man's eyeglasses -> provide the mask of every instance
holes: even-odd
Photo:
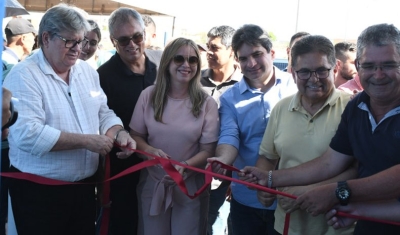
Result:
[[[310,70],[302,70],[296,71],[297,75],[297,77],[301,80],[308,80],[310,77],[311,79],[312,74],[315,74],[316,78],[321,79],[326,79],[329,75],[329,73],[331,69],[323,68],[312,71]]]
[[[81,40],[69,40],[57,34],[53,34],[56,36],[60,39],[64,41],[65,43],[65,48],[72,48],[76,46],[76,45],[80,45],[82,42],[81,48],[85,47],[87,45],[88,41],[88,40],[85,39]]]
[[[184,60],[188,61],[189,65],[190,66],[194,66],[198,65],[199,61],[199,58],[195,56],[185,57],[181,55],[177,55],[173,57],[173,63],[174,61],[175,65],[180,66],[186,61]]]
[[[132,37],[128,37],[124,36],[117,39],[116,38],[112,38],[121,46],[125,46],[129,45],[129,44],[131,40],[135,43],[137,44],[142,42],[144,39],[144,33],[136,33],[138,34],[134,34]]]
[[[358,68],[365,72],[369,73],[373,73],[374,72],[379,68],[380,68],[382,72],[390,72],[400,68],[400,64],[398,63],[386,63],[379,65],[367,63],[361,64],[358,63]]]

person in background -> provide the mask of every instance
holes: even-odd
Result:
[[[355,94],[363,91],[363,87],[362,87],[360,79],[358,75],[359,74],[355,75],[354,79],[349,80],[343,84],[338,87],[338,90],[341,90],[346,92],[350,94]]]
[[[218,107],[215,101],[205,93],[200,84],[200,54],[196,44],[191,40],[183,38],[177,38],[169,43],[164,50],[157,77],[156,84],[146,89],[141,93],[130,122],[131,134],[138,144],[138,149],[163,158],[170,158],[186,165],[204,169],[207,162],[206,159],[214,155],[219,129]],[[142,171],[138,187],[139,209],[139,235],[175,235],[182,234],[201,235],[205,232],[207,212],[201,207],[208,206],[201,203],[204,199],[208,200],[208,192],[206,191],[195,199],[191,199],[185,195],[172,179],[161,167],[151,166]],[[179,165],[175,165],[176,170],[181,174],[190,195],[194,194],[204,183],[204,175],[187,169]]]
[[[207,52],[208,50],[207,45],[203,44],[197,44],[198,48],[200,52],[201,64],[201,70],[207,69],[208,68],[207,57]]]
[[[7,45],[2,53],[3,68],[6,64],[6,68],[3,72],[3,82],[9,72],[14,65],[21,61],[32,52],[32,49],[35,42],[35,34],[37,34],[37,30],[33,26],[28,20],[21,18],[12,18],[7,24],[4,30],[7,40]]]
[[[145,44],[145,48],[148,49],[157,50],[161,50],[161,48],[160,47],[156,45],[156,40],[157,36],[156,31],[156,25],[153,19],[148,15],[142,15],[143,20],[145,25],[145,30],[146,34],[145,39],[146,37]]]
[[[229,26],[215,26],[207,33],[207,45],[208,49],[207,54],[208,69],[202,71],[202,77],[201,82],[206,92],[214,98],[219,105],[220,103],[220,97],[223,93],[237,82],[242,79],[242,74],[240,68],[235,59],[235,56],[232,47],[232,38],[235,32],[235,29]]]
[[[209,159],[215,173],[226,174],[225,170],[220,168],[220,164],[211,162],[217,160],[228,165],[233,165],[240,169],[247,165],[255,165],[258,158],[258,150],[272,109],[279,100],[296,92],[297,88],[291,75],[280,70],[273,66],[275,52],[272,47],[272,43],[267,32],[257,25],[245,25],[234,32],[232,39],[232,49],[239,62],[243,75],[242,79],[220,96],[220,106],[219,110],[221,122],[220,135],[215,157]],[[274,212],[277,204],[267,208],[260,203],[257,198],[257,192],[241,184],[231,183],[232,195],[230,214],[232,222],[233,235],[262,234],[275,234],[274,225]],[[237,173],[233,173],[233,178],[238,178]]]
[[[208,69],[202,70],[201,81],[204,90],[219,104],[220,102],[219,98],[229,88],[242,79],[242,73],[235,59],[235,56],[231,45],[235,29],[229,26],[224,25],[222,26],[216,26],[210,29],[207,35],[208,39],[207,40],[208,51],[207,55]],[[229,181],[222,182],[214,178],[211,185],[208,219],[208,226],[207,233],[210,235],[224,234],[228,229],[229,204],[226,200],[226,196],[230,183]]]
[[[278,169],[283,169],[295,166],[320,156],[328,147],[329,142],[335,133],[343,111],[350,99],[350,95],[335,89],[334,80],[336,69],[336,61],[334,47],[331,41],[324,36],[312,35],[299,39],[291,49],[292,75],[296,80],[298,91],[295,95],[282,99],[273,109],[260,147],[258,160],[256,166],[270,171],[274,170],[279,163]],[[327,225],[324,216],[313,217],[305,211],[296,206],[295,200],[278,195],[278,206],[275,212],[275,230],[282,234],[284,230],[285,218],[285,213],[291,213],[290,220],[289,234],[295,235],[308,234],[352,234],[353,228],[336,231]],[[309,190],[320,185],[356,177],[357,169],[353,167],[344,173],[324,182],[312,185],[279,188],[279,191],[298,196]],[[275,196],[260,190],[257,191],[260,202],[268,206],[273,203]]]
[[[357,71],[355,66],[356,50],[356,44],[348,42],[340,42],[336,44],[335,45],[335,54],[337,61],[337,72],[335,78],[335,87],[338,87],[343,84],[350,80],[354,79],[357,74]]]
[[[94,69],[97,69],[97,64],[94,56],[96,52],[98,47],[98,43],[100,42],[101,38],[101,32],[96,22],[92,20],[88,20],[89,24],[90,24],[91,30],[86,33],[85,38],[86,42],[84,48],[83,46],[82,51],[79,56],[80,59],[85,61],[89,63]]]
[[[293,35],[292,36],[290,40],[289,44],[286,50],[288,58],[288,65],[286,69],[283,71],[290,73],[292,73],[291,64],[291,49],[295,43],[303,37],[311,35],[307,32],[298,32]]]
[[[110,38],[113,44],[116,49],[116,53],[105,63],[98,68],[98,72],[100,77],[100,84],[107,97],[108,106],[120,117],[126,130],[129,131],[129,124],[137,101],[142,91],[146,88],[154,84],[162,51],[145,49],[145,26],[142,17],[138,12],[131,8],[122,7],[115,10],[110,16],[108,24],[110,33]],[[139,180],[140,173],[139,171],[112,181],[110,184],[110,199],[112,202],[110,210],[110,223],[109,232],[114,235],[137,234],[138,214],[138,205],[136,191],[136,186]],[[119,148],[114,148],[110,153],[110,165],[111,177],[130,167],[135,165],[141,161],[135,154],[131,157],[126,159],[119,159],[116,154]]]
[[[311,184],[328,179],[344,171],[356,160],[358,161],[358,178],[346,181],[341,181],[316,187],[299,196],[296,200],[297,205],[315,216],[322,213],[326,213],[338,204],[345,206],[350,203],[361,202],[370,202],[398,200],[400,193],[399,180],[400,182],[400,158],[393,154],[400,152],[398,129],[400,131],[400,75],[399,71],[400,57],[400,30],[391,24],[378,24],[367,27],[360,35],[357,40],[356,66],[364,91],[357,95],[347,104],[336,132],[331,141],[328,149],[322,156],[295,167],[269,172],[250,166],[243,169],[243,174],[249,174],[257,179],[259,184],[274,187],[280,187]],[[370,221],[358,220],[354,231],[355,235],[368,235],[376,234],[395,235],[400,234],[400,226],[392,225]]]
[[[80,183],[97,181],[95,173],[99,163],[99,155],[107,155],[114,143],[134,149],[137,144],[124,129],[121,121],[107,105],[107,99],[99,84],[98,73],[86,63],[78,59],[83,46],[85,33],[90,29],[87,20],[71,7],[65,4],[59,4],[47,10],[40,21],[39,30],[40,50],[13,67],[4,83],[4,87],[8,89],[19,99],[18,108],[18,118],[15,124],[11,126],[9,135],[11,172],[20,172],[33,174],[51,179]],[[65,234],[86,235],[95,233],[95,195],[94,184],[46,185],[19,179],[9,179],[9,190],[16,227],[19,235],[34,233],[44,235]],[[122,158],[130,156],[133,151],[125,149],[117,155]]]

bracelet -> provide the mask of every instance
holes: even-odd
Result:
[[[272,188],[272,171],[271,169],[268,173],[268,183],[267,187],[270,188]]]
[[[123,128],[122,128],[118,130],[115,135],[114,140],[116,142],[118,137],[121,131],[122,132],[123,131],[127,133],[128,135],[129,133],[129,132]]]
[[[188,167],[188,163],[185,161],[181,161],[181,163],[187,165]]]

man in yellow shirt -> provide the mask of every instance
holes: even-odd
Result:
[[[260,156],[256,166],[269,171],[274,170],[279,160],[279,169],[289,168],[311,160],[323,154],[327,149],[331,139],[335,133],[343,112],[351,96],[334,88],[334,75],[336,71],[336,63],[334,47],[330,40],[322,36],[306,36],[298,41],[292,48],[292,74],[296,81],[298,93],[283,99],[273,108],[259,151]],[[295,206],[295,200],[284,197],[278,197],[278,206],[275,212],[275,230],[282,235],[285,221],[285,213],[291,212],[289,234],[351,234],[354,229],[350,228],[336,230],[328,226],[323,215],[314,217]],[[356,177],[357,173],[356,168],[351,168],[343,173],[327,181],[312,185],[282,188],[278,189],[294,195],[300,195],[318,185]],[[268,207],[268,202],[262,200],[264,193],[259,191],[259,200]]]

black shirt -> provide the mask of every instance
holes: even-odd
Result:
[[[137,74],[132,72],[122,61],[118,53],[111,57],[109,61],[108,61],[98,68],[98,72],[100,77],[100,84],[102,88],[107,96],[109,108],[113,110],[119,118],[120,117],[126,130],[129,130],[129,123],[135,106],[141,92],[146,88],[155,83],[157,72],[161,57],[162,51],[150,50],[145,51],[146,56],[145,63],[145,74]]]

